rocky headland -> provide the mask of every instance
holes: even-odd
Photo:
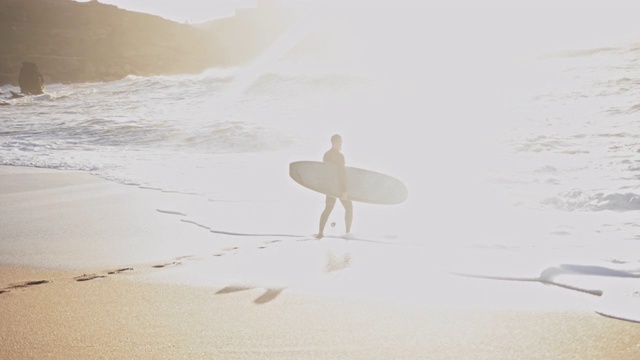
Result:
[[[69,0],[0,0],[0,84],[18,84],[18,78],[23,62],[35,63],[43,76],[45,83],[66,83],[116,80],[131,75],[143,76],[188,73],[198,73],[212,67],[225,67],[239,65],[253,59],[281,34],[295,19],[298,14],[296,9],[285,6],[280,0],[259,1],[256,8],[241,10],[235,16],[197,25],[177,23],[157,16],[124,10],[112,5],[103,4],[98,1],[80,2]]]

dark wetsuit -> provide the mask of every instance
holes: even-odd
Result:
[[[340,151],[332,148],[324,154],[323,161],[331,163],[336,164],[338,168],[338,174],[340,185],[340,194],[347,192],[346,184],[345,159],[343,155]]]
[[[335,164],[338,168],[338,174],[340,185],[340,195],[347,193],[347,186],[345,166],[345,159],[343,154],[338,150],[332,148],[324,154],[323,161]],[[350,212],[352,208],[352,202],[349,200],[345,200],[341,199],[341,203],[343,204],[344,208]],[[333,207],[336,201],[335,197],[327,195],[326,198],[326,203]]]
[[[333,147],[324,154],[323,161],[329,163],[335,164],[338,171],[338,178],[340,185],[340,194],[337,196],[341,197],[347,193],[347,182],[345,164],[345,159],[341,152]],[[323,234],[324,228],[331,212],[335,205],[337,197],[326,195],[326,201],[325,208],[320,218],[318,238],[322,238]],[[345,209],[345,220],[346,232],[349,233],[351,228],[353,209],[352,201],[340,199],[342,204]]]

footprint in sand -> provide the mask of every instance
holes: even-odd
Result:
[[[239,247],[229,247],[221,249],[221,252],[214,253],[213,256],[217,257],[226,255],[229,253],[231,253],[231,255],[235,255],[239,249]]]
[[[75,277],[74,276],[74,280],[78,282],[82,282],[92,280],[104,278],[106,277],[104,275],[88,274],[83,274],[83,275]]]
[[[128,271],[133,271],[134,269],[130,267],[126,268],[124,268],[113,270],[108,272],[108,275],[112,275]]]
[[[91,274],[83,274],[83,275],[75,277],[74,276],[74,280],[80,282],[98,279],[104,278],[107,276],[105,275]],[[125,268],[122,268],[114,270],[108,271],[106,275],[110,275],[118,274],[123,272],[135,270],[133,268],[129,267]]]
[[[180,256],[175,258],[174,261],[168,263],[155,265],[151,266],[154,268],[162,268],[172,266],[181,265],[183,260],[190,259],[195,257],[195,255],[183,255],[185,256]]]
[[[176,260],[168,263],[155,265],[151,266],[154,268],[163,268],[173,266],[181,265],[182,263],[181,259],[185,258],[187,257],[178,257],[180,258],[176,258]]]
[[[156,268],[163,268],[171,266],[179,265],[181,263],[179,262],[174,261],[174,262],[162,264],[154,265],[151,267]]]
[[[282,241],[283,240],[279,240],[275,239],[277,240],[272,240],[264,241],[262,244],[264,245],[259,246],[258,249],[266,249],[271,246],[269,245],[276,244]]]
[[[35,281],[29,281],[22,283],[17,284],[13,284],[6,288],[5,289],[5,290],[9,289],[13,289],[24,288],[32,286],[37,285],[48,283],[50,282],[46,280],[37,280]]]
[[[47,280],[37,280],[35,281],[29,281],[21,283],[13,284],[3,289],[0,289],[0,294],[7,293],[10,291],[8,290],[26,288],[32,286],[44,284],[49,283],[49,281]]]

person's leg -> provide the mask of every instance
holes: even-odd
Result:
[[[353,216],[353,206],[352,201],[348,200],[344,201],[341,201],[342,204],[345,210],[345,219],[346,233],[350,233]]]
[[[326,198],[325,208],[322,214],[321,213],[319,228],[319,232],[317,236],[319,238],[323,237],[323,232],[326,224],[328,220],[330,214],[335,206],[336,198],[328,196]]]

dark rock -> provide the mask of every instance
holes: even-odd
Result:
[[[24,95],[17,93],[13,91],[9,92],[11,93],[11,99],[20,98],[24,97]]]
[[[35,95],[44,94],[44,82],[42,74],[39,71],[35,63],[24,61],[20,70],[19,78],[18,82],[21,89],[21,94]]]

